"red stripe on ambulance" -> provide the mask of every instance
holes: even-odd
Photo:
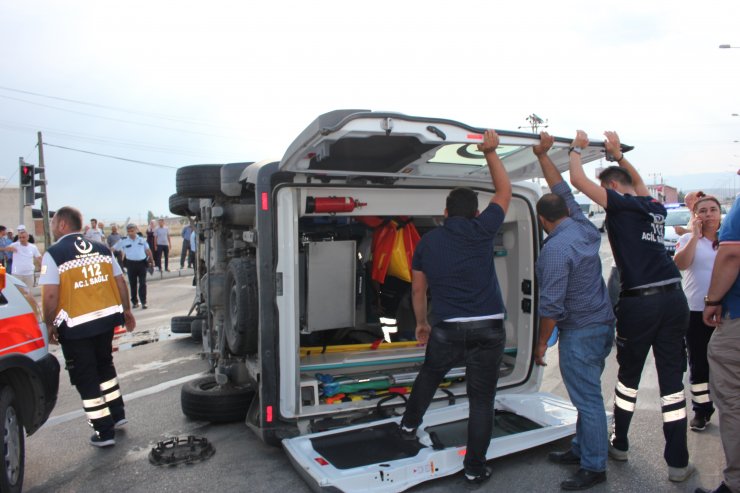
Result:
[[[27,313],[22,315],[14,316],[4,319],[0,325],[0,355],[10,352],[24,353],[28,353],[45,347],[43,335],[34,313]]]

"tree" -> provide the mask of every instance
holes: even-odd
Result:
[[[147,213],[147,224],[148,224],[153,220],[155,219],[155,215],[150,209]]]

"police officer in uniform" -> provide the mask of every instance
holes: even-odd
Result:
[[[622,152],[618,134],[607,131],[605,143],[607,157],[620,165],[610,166],[599,175],[600,187],[586,176],[580,160],[571,160],[570,173],[572,184],[595,202],[607,209],[606,228],[620,277],[621,289],[617,306],[617,340],[618,382],[615,390],[614,433],[609,446],[609,456],[614,460],[627,461],[629,448],[628,431],[635,408],[640,379],[649,349],[653,350],[660,388],[663,429],[665,440],[664,457],[668,466],[668,479],[675,482],[685,481],[694,471],[687,449],[687,417],[683,381],[686,364],[684,342],[689,316],[687,300],[681,288],[681,276],[674,262],[668,257],[663,244],[666,208],[651,196],[643,180]],[[570,152],[581,153],[580,147],[572,147]]]
[[[43,313],[45,322],[50,331],[50,342],[61,344],[71,383],[75,385],[82,399],[83,409],[96,433],[90,438],[90,444],[97,447],[115,446],[115,430],[127,424],[123,401],[112,359],[112,340],[115,327],[124,324],[129,332],[135,328],[135,320],[126,296],[127,288],[120,268],[106,245],[85,239],[81,232],[82,218],[80,211],[71,207],[62,207],[54,215],[51,226],[56,243],[48,249],[43,258],[41,276],[39,282],[42,286]]]
[[[137,235],[137,226],[131,223],[126,226],[127,232],[127,236],[114,245],[113,249],[118,252],[122,252],[125,256],[124,264],[126,268],[129,281],[132,307],[136,309],[139,305],[139,298],[141,301],[142,310],[147,308],[147,298],[146,275],[148,266],[153,265],[153,257],[148,245],[146,239]],[[137,295],[137,284],[138,286],[138,298]]]

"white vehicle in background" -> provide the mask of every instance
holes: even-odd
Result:
[[[494,192],[484,155],[476,148],[486,130],[449,120],[363,110],[340,110],[321,115],[294,140],[280,161],[185,166],[177,170],[177,194],[169,198],[172,213],[196,217],[198,236],[197,295],[192,317],[174,317],[172,327],[201,337],[211,374],[182,386],[181,403],[184,414],[194,419],[213,421],[243,420],[266,443],[282,445],[305,480],[315,491],[402,491],[419,483],[460,471],[465,450],[468,409],[464,368],[454,368],[436,394],[415,442],[401,440],[396,431],[399,417],[426,350],[414,341],[388,341],[372,310],[378,299],[369,282],[366,245],[371,245],[374,231],[366,223],[368,217],[412,223],[421,236],[442,222],[446,195],[455,187],[468,186],[477,191],[482,211]],[[543,369],[532,362],[538,324],[538,292],[533,269],[543,236],[534,209],[542,191],[528,179],[542,175],[531,147],[539,142],[539,135],[500,130],[499,154],[513,184],[513,199],[494,245],[496,270],[507,311],[505,323],[507,338],[495,403],[496,421],[488,458],[503,456],[574,434],[577,414],[570,402],[539,391]],[[560,171],[568,169],[571,138],[557,138],[549,155]],[[581,152],[585,163],[604,157],[603,143],[594,142]]]
[[[583,212],[600,232],[605,232],[605,226],[606,212],[603,207],[593,201],[583,193],[575,193],[574,197],[576,201],[580,206]]]
[[[664,227],[664,243],[667,253],[671,256],[675,255],[676,244],[680,236],[675,230],[675,226],[681,226],[686,227],[691,217],[691,213],[688,208],[683,207],[668,209]]]

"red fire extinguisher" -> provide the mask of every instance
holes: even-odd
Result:
[[[368,203],[363,203],[358,200],[351,197],[333,197],[307,197],[306,202],[306,213],[329,213],[331,214],[343,212],[351,212],[356,208],[366,206]]]

